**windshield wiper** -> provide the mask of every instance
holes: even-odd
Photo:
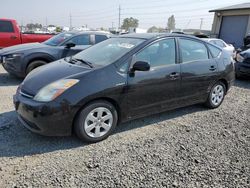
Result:
[[[81,59],[75,58],[73,58],[71,57],[69,62],[74,63],[72,62],[77,62],[78,61],[89,66],[90,68],[94,68],[93,64],[87,61]]]

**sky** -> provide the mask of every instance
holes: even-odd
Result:
[[[72,26],[77,27],[86,25],[90,28],[99,28],[103,27],[106,28],[117,27],[119,20],[119,5],[121,8],[121,25],[124,18],[133,17],[139,20],[139,28],[147,29],[152,26],[154,26],[166,28],[168,16],[174,15],[176,20],[176,28],[185,29],[193,28],[199,30],[202,18],[202,29],[211,29],[213,20],[213,13],[207,12],[210,10],[241,3],[249,2],[249,0],[105,0],[57,0],[44,0],[40,1],[36,0],[2,0],[1,5],[0,18],[12,18],[17,20],[20,25],[25,25],[28,23],[41,23],[42,25],[51,24],[61,26],[70,26],[70,16],[71,14]]]

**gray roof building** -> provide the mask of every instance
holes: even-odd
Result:
[[[250,3],[241,3],[243,4],[239,4],[221,8],[220,8],[208,11],[210,12],[214,12],[214,19],[211,33],[212,37],[220,38],[226,42],[232,44],[237,48],[243,46],[243,40],[245,36],[249,33],[250,33]]]

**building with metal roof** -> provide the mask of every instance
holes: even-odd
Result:
[[[232,44],[237,48],[243,46],[243,40],[245,36],[249,33],[250,33],[250,3],[241,3],[243,4],[239,4],[217,9],[211,10],[208,12],[214,12],[214,18],[211,35],[214,37],[219,38],[223,40],[228,43]]]

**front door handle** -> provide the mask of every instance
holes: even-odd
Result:
[[[176,72],[174,72],[169,75],[169,76],[171,80],[175,80],[178,79],[178,78],[180,74]]]
[[[216,69],[216,67],[212,65],[213,66],[210,66],[209,70],[211,71],[215,71]]]

